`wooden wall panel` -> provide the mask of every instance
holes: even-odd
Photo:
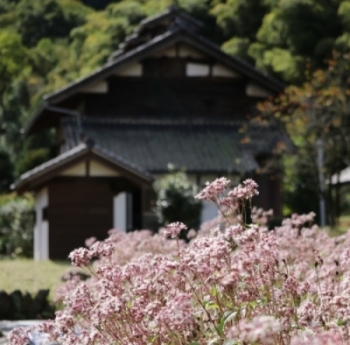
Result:
[[[70,179],[65,182],[62,179],[50,184],[49,189],[49,253],[50,259],[67,259],[69,252],[78,247],[84,246],[85,239],[94,236],[99,239],[103,239],[107,237],[107,231],[113,227],[113,194],[108,180],[98,179]]]
[[[207,117],[213,119],[221,118],[240,119],[252,111],[258,101],[256,99],[245,95],[245,80],[215,77],[169,78],[124,78],[109,78],[109,94],[91,94],[85,97],[87,115],[131,117],[151,117],[180,118]]]
[[[280,217],[282,214],[282,203],[281,182],[281,178],[276,174],[255,174],[252,178],[256,181],[258,185],[259,195],[253,197],[253,205],[254,205],[267,211],[268,210],[272,209],[275,217]]]

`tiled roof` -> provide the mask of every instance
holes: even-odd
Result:
[[[150,29],[157,27],[156,34],[159,36],[161,32],[174,30],[177,27],[182,27],[195,32],[200,28],[204,26],[202,22],[187,14],[187,13],[176,6],[173,5],[163,12],[147,18],[141,21],[139,25],[135,28],[133,33],[125,38],[124,42],[119,45],[119,49],[117,54],[113,53],[111,59],[119,54],[123,53],[131,48],[136,45],[139,45],[147,41],[149,41],[151,36],[149,30]],[[143,35],[143,31],[147,31],[147,35]]]
[[[254,170],[259,167],[255,159],[257,154],[271,153],[281,141],[287,147],[291,147],[290,140],[280,128],[254,125],[245,132],[241,134],[242,122],[226,121],[200,121],[188,122],[184,121],[162,120],[97,119],[90,119],[83,120],[83,129],[85,137],[93,140],[101,146],[114,153],[125,158],[143,169],[153,173],[167,172],[169,163],[178,168],[185,168],[188,172],[209,173],[242,173]],[[77,133],[74,121],[63,119],[62,123],[67,151],[77,145]]]

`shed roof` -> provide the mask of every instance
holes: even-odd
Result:
[[[67,167],[83,159],[88,155],[92,157],[95,156],[107,162],[112,165],[117,169],[121,169],[129,174],[130,174],[140,181],[146,183],[150,183],[153,178],[151,174],[143,169],[120,156],[95,144],[91,140],[86,143],[82,143],[54,158],[22,174],[12,187],[20,192],[30,189],[34,186],[43,183],[56,176]]]

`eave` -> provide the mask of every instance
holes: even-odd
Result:
[[[153,182],[153,176],[148,172],[119,156],[97,145],[92,145],[83,143],[70,150],[22,174],[12,187],[14,189],[19,193],[36,189],[48,182],[60,174],[64,170],[80,162],[93,159],[97,160],[112,168],[122,172],[125,176],[135,183],[141,185],[147,185]]]

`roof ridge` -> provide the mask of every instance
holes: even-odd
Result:
[[[186,119],[182,120],[174,119],[150,119],[140,118],[132,119],[128,118],[100,117],[86,117],[86,116],[82,118],[83,123],[88,124],[109,124],[132,125],[141,125],[162,126],[162,125],[175,126],[233,126],[249,124],[249,126],[258,127],[265,126],[266,124],[248,120],[243,120],[209,119],[211,120],[203,119],[192,119],[190,120]],[[61,121],[64,126],[65,123],[74,124],[77,122],[70,118],[62,118]]]
[[[174,14],[184,18],[189,21],[193,24],[199,27],[203,26],[204,24],[189,14],[182,8],[174,4],[171,4],[166,10],[162,12],[146,18],[141,21],[139,25],[133,31],[137,32],[144,27],[149,24],[169,15]]]

